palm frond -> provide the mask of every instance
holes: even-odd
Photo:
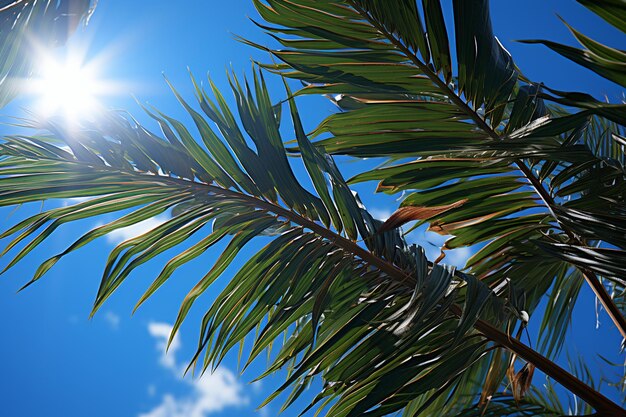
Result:
[[[3,254],[16,253],[4,270],[9,270],[65,223],[113,212],[119,218],[87,232],[59,254],[41,263],[26,286],[42,278],[60,259],[107,233],[167,212],[168,219],[144,234],[120,243],[109,255],[95,300],[93,315],[137,267],[170,249],[178,250],[138,301],[137,307],[151,297],[182,265],[199,257],[220,241],[227,242],[223,252],[182,301],[172,338],[196,301],[228,267],[247,244],[262,236],[267,243],[248,259],[209,308],[202,321],[199,346],[192,364],[203,370],[218,365],[228,351],[259,329],[249,355],[248,364],[285,332],[290,336],[281,345],[265,375],[284,368],[292,369],[289,378],[270,399],[293,387],[286,406],[296,399],[310,380],[320,376],[327,384],[311,406],[331,403],[330,415],[381,415],[401,409],[416,398],[436,400],[442,386],[452,389],[459,384],[459,376],[484,355],[490,341],[472,327],[481,316],[498,325],[507,320],[504,303],[474,277],[457,273],[452,268],[429,263],[420,247],[407,244],[397,230],[381,230],[382,223],[373,219],[347,186],[332,159],[313,146],[305,134],[293,100],[289,101],[295,135],[317,197],[296,179],[288,162],[279,127],[279,115],[271,102],[261,73],[255,73],[252,87],[232,76],[231,86],[238,104],[239,123],[216,88],[212,97],[196,84],[197,100],[204,115],[192,108],[177,92],[176,96],[195,122],[200,141],[180,122],[155,110],[149,110],[166,139],[162,139],[127,116],[110,112],[97,121],[72,130],[51,121],[32,122],[29,126],[47,131],[47,135],[6,137],[0,148],[0,205],[5,206],[44,200],[91,197],[74,205],[46,210],[15,224],[0,236],[9,240]],[[194,235],[201,238],[183,250],[180,245]],[[216,133],[209,123],[216,124],[221,134]]]
[[[256,0],[257,10],[269,24],[261,26],[286,48],[268,51],[280,62],[263,66],[269,70],[302,81],[307,85],[295,94],[330,94],[343,111],[328,117],[311,133],[316,145],[330,154],[388,158],[384,166],[355,176],[349,182],[378,181],[378,192],[405,194],[397,217],[411,210],[424,214],[417,224],[429,224],[429,230],[451,236],[441,250],[481,244],[485,245],[466,266],[492,288],[507,284],[525,291],[525,310],[532,312],[549,289],[565,281],[557,278],[574,266],[583,274],[568,274],[569,279],[586,279],[626,335],[626,322],[597,277],[600,272],[590,256],[582,256],[592,245],[612,248],[600,250],[612,267],[602,276],[619,286],[626,273],[620,266],[624,251],[621,215],[624,173],[620,159],[608,161],[598,151],[598,143],[616,157],[622,149],[619,140],[626,107],[622,104],[602,103],[584,94],[559,92],[527,80],[514,65],[513,60],[491,31],[488,1],[453,1],[456,68],[450,75],[446,23],[440,19],[440,5],[425,1],[421,10],[412,2],[343,1],[335,2]],[[612,145],[597,137],[592,126],[608,123],[620,127],[611,136]],[[545,103],[546,98],[580,108],[572,114]],[[562,341],[563,328],[559,329],[545,348],[554,353]],[[411,16],[411,25],[397,16]],[[441,212],[440,207],[454,207]]]

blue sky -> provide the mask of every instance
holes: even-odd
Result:
[[[169,256],[162,256],[136,271],[91,321],[88,316],[108,251],[126,236],[122,233],[98,241],[60,262],[41,282],[16,295],[16,290],[30,278],[36,262],[65,248],[84,230],[108,219],[103,218],[67,225],[23,262],[0,278],[0,327],[4,332],[0,350],[0,415],[13,417],[60,416],[68,417],[101,416],[183,417],[276,415],[280,403],[273,403],[262,412],[254,411],[283,375],[254,384],[249,383],[265,364],[260,360],[240,378],[237,371],[236,352],[227,358],[217,372],[201,379],[181,378],[183,368],[194,351],[199,320],[211,297],[205,296],[189,316],[168,356],[163,356],[163,343],[169,325],[175,318],[180,301],[220,248],[216,248],[199,261],[182,268],[155,296],[131,317],[132,306]],[[200,79],[208,72],[217,85],[226,90],[225,70],[232,68],[239,74],[250,70],[250,56],[260,60],[266,56],[233,40],[233,33],[266,44],[270,40],[245,17],[257,15],[250,0],[213,1],[101,0],[89,26],[76,34],[69,47],[88,45],[89,57],[104,56],[99,72],[103,78],[124,81],[128,91],[103,98],[105,106],[128,109],[149,125],[130,93],[171,115],[186,121],[185,115],[163,81],[162,72],[186,97],[192,97],[187,67]],[[543,38],[573,43],[566,28],[557,20],[556,12],[584,33],[615,46],[624,45],[625,38],[572,0],[515,2],[495,0],[492,5],[495,32],[528,77],[562,90],[580,90],[617,101],[622,95],[620,88],[569,62],[541,46],[515,43],[514,39]],[[578,306],[570,351],[591,357],[596,350],[617,361],[625,359],[618,354],[619,337],[606,316],[599,314],[600,328],[596,329],[594,298],[586,291]],[[307,97],[299,102],[308,129],[334,110],[325,100]],[[367,206],[383,218],[398,204],[391,199],[370,195],[371,185],[358,188]],[[39,209],[27,206],[14,213],[7,209],[0,210],[2,227]],[[20,98],[0,111],[3,116],[19,114],[21,106],[29,106],[31,98]],[[346,177],[357,171],[358,165],[341,161]],[[458,253],[447,259],[460,263],[467,253]],[[297,415],[298,404],[283,415]],[[436,256],[436,247],[427,244],[432,256]],[[125,231],[127,235],[138,234],[138,229]],[[432,244],[442,243],[429,236]],[[283,93],[276,88],[276,99]]]

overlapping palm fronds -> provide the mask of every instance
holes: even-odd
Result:
[[[396,231],[379,232],[380,224],[365,211],[345,183],[331,159],[312,147],[303,130],[294,104],[290,103],[295,132],[316,196],[299,183],[289,165],[279,130],[280,113],[271,103],[262,77],[257,73],[252,88],[231,79],[243,132],[217,89],[213,100],[198,86],[197,93],[202,115],[178,97],[197,125],[202,145],[183,124],[159,112],[150,111],[167,140],[161,139],[129,118],[113,113],[96,123],[71,131],[50,121],[30,125],[48,131],[48,135],[7,137],[0,147],[0,205],[5,206],[58,198],[91,197],[88,201],[41,212],[16,224],[1,235],[10,240],[3,254],[13,250],[15,255],[5,268],[10,269],[65,223],[107,213],[123,212],[118,219],[87,232],[62,252],[42,263],[26,286],[40,279],[58,260],[103,235],[162,213],[171,213],[170,219],[147,233],[119,244],[109,256],[96,298],[94,313],[135,268],[198,233],[202,238],[173,257],[138,302],[139,306],[169,279],[178,267],[196,258],[220,241],[228,242],[221,256],[185,297],[174,327],[175,333],[197,298],[221,275],[243,247],[258,236],[270,237],[269,243],[255,253],[235,275],[207,312],[202,327],[197,360],[205,353],[200,369],[219,363],[225,353],[258,328],[249,362],[286,331],[289,336],[267,373],[290,365],[293,373],[278,393],[291,386],[295,389],[286,403],[290,403],[316,374],[322,374],[327,384],[319,399],[335,400],[331,415],[357,415],[376,405],[391,413],[422,394],[430,398],[455,386],[460,375],[486,352],[487,339],[471,329],[485,305],[492,305],[489,315],[505,321],[500,304],[487,303],[492,292],[469,276],[455,277],[453,268],[429,264],[420,248],[407,245]],[[463,312],[456,306],[460,319],[449,308],[456,303],[466,303]],[[208,122],[216,123],[221,135],[213,131]],[[363,239],[367,248],[357,245],[356,239]]]
[[[429,230],[451,236],[441,250],[480,244],[485,246],[469,260],[466,267],[492,288],[507,284],[523,294],[525,310],[532,313],[543,295],[551,293],[553,309],[544,317],[543,351],[551,355],[559,351],[582,278],[589,283],[625,337],[626,327],[623,314],[602,285],[602,278],[622,289],[626,275],[624,192],[625,181],[623,127],[626,123],[626,105],[603,103],[585,94],[559,92],[526,80],[492,32],[487,1],[453,1],[454,22],[446,22],[439,1],[396,1],[355,0],[318,2],[310,0],[255,0],[258,11],[268,23],[258,24],[286,48],[269,50],[279,63],[264,65],[270,70],[302,81],[307,85],[295,94],[329,94],[343,111],[325,119],[311,135],[326,135],[314,144],[332,154],[388,158],[385,166],[355,176],[350,182],[379,181],[378,191],[406,195],[396,216],[429,224]],[[596,135],[599,123],[612,126],[601,138]],[[568,111],[547,103],[547,99],[570,107]],[[456,63],[451,57],[450,48],[456,48]],[[594,2],[593,9],[604,10],[602,6]],[[454,40],[446,34],[454,29]]]
[[[312,182],[304,184],[293,173],[281,135],[281,106],[271,102],[262,74],[256,72],[252,84],[230,78],[238,112],[233,112],[213,84],[211,96],[196,84],[199,111],[175,94],[194,122],[197,134],[178,121],[153,109],[146,110],[160,127],[164,140],[128,117],[113,112],[73,130],[50,121],[30,124],[48,134],[6,137],[0,145],[0,206],[62,198],[91,197],[72,206],[50,209],[19,222],[0,235],[9,242],[3,254],[15,253],[5,269],[12,268],[65,223],[106,213],[118,213],[118,219],[87,232],[59,254],[41,263],[26,286],[40,279],[61,258],[108,233],[166,212],[170,218],[149,232],[119,244],[109,255],[94,305],[94,313],[137,267],[169,249],[178,251],[136,303],[139,307],[177,271],[222,241],[226,249],[183,299],[172,337],[197,301],[251,241],[264,243],[233,276],[202,318],[199,346],[192,364],[203,370],[218,365],[228,351],[248,337],[254,337],[246,366],[286,333],[265,375],[285,368],[290,371],[286,382],[268,400],[291,389],[284,406],[292,404],[314,378],[321,377],[325,385],[307,409],[318,408],[333,416],[381,416],[404,410],[409,415],[443,415],[451,413],[543,412],[549,416],[557,408],[524,398],[535,365],[602,414],[625,415],[624,410],[517,339],[529,315],[549,289],[553,290],[551,312],[545,315],[541,350],[551,356],[558,350],[583,278],[592,284],[618,324],[623,320],[596,274],[623,288],[623,237],[620,230],[623,206],[623,160],[607,158],[589,146],[593,116],[623,126],[624,106],[602,103],[570,93],[559,94],[523,80],[508,53],[492,35],[487,1],[454,1],[457,62],[453,61],[441,4],[437,1],[372,1],[257,0],[256,5],[265,20],[276,27],[265,27],[288,49],[271,52],[282,62],[264,67],[307,83],[299,93],[330,94],[344,111],[328,118],[309,137],[303,129],[291,91],[288,100],[298,153]],[[387,166],[355,176],[352,181],[378,180],[381,192],[408,192],[401,208],[385,223],[373,219],[352,192],[328,153],[389,158]],[[431,229],[451,236],[444,249],[486,242],[486,246],[468,262],[468,274],[428,261],[420,247],[407,244],[397,227],[411,220],[430,224]],[[570,115],[545,102],[547,90],[556,101],[580,100],[580,111]],[[515,399],[496,394],[508,373]],[[193,236],[201,238],[184,249],[179,246]],[[515,358],[525,360],[520,370]]]
[[[7,137],[0,147],[0,204],[5,206],[57,198],[92,197],[75,205],[47,210],[17,223],[0,236],[11,239],[3,253],[17,252],[5,268],[9,270],[65,223],[106,213],[122,212],[118,219],[89,231],[62,252],[41,263],[28,285],[40,279],[59,259],[107,233],[166,212],[172,217],[147,233],[120,243],[109,255],[94,305],[94,313],[135,268],[198,233],[202,238],[173,257],[139,300],[138,307],[172,276],[178,267],[200,256],[219,241],[227,241],[224,251],[183,300],[174,328],[173,336],[195,302],[227,268],[246,244],[261,236],[271,239],[238,270],[206,313],[201,326],[200,344],[193,362],[202,369],[219,364],[226,352],[257,330],[247,364],[286,332],[288,336],[265,374],[287,367],[291,370],[288,380],[269,399],[292,387],[285,407],[295,400],[314,377],[321,376],[326,385],[310,406],[328,407],[329,415],[384,415],[418,402],[423,413],[444,407],[451,396],[470,404],[479,385],[474,378],[483,366],[482,358],[493,353],[490,342],[497,342],[559,377],[567,373],[497,329],[517,307],[507,296],[500,297],[474,277],[456,272],[451,268],[429,263],[420,247],[407,245],[396,229],[387,230],[369,215],[346,185],[332,159],[313,147],[305,134],[292,99],[290,103],[294,132],[316,195],[298,182],[289,164],[279,129],[281,113],[271,102],[261,74],[255,73],[253,86],[231,79],[243,132],[218,90],[213,88],[213,99],[196,84],[200,114],[177,94],[179,100],[195,122],[201,142],[180,122],[154,110],[149,110],[167,140],[161,139],[129,118],[112,113],[97,122],[71,131],[48,120],[31,126],[49,131],[48,135]],[[620,409],[592,390],[579,393],[600,409]],[[208,123],[217,124],[219,135]]]
[[[93,9],[91,0],[34,0],[30,1],[22,0],[1,0],[0,8],[0,108],[12,100],[22,87],[25,79],[29,77],[34,65],[41,57],[36,48],[52,47],[63,44],[81,21],[87,18]]]

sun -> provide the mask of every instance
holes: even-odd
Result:
[[[84,120],[95,121],[105,110],[108,101],[128,94],[133,85],[120,80],[107,77],[116,50],[110,45],[99,51],[94,51],[89,40],[81,43],[69,44],[61,48],[48,48],[34,41],[31,43],[32,53],[37,59],[31,78],[24,80],[23,90],[29,97],[29,109],[33,111],[37,117],[63,119],[66,125],[75,125]]]
[[[87,65],[77,57],[68,56],[63,59],[48,57],[41,62],[34,77],[30,82],[31,92],[36,98],[35,110],[44,117],[61,116],[70,121],[75,121],[80,118],[91,116],[100,107],[99,98],[106,93],[105,83],[98,79],[98,75],[92,66]]]

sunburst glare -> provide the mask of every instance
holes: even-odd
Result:
[[[41,71],[33,86],[34,92],[39,98],[35,108],[45,116],[52,116],[60,113],[68,119],[74,119],[78,117],[87,115],[98,107],[98,97],[104,93],[103,86],[98,82],[97,75],[77,59],[68,59],[64,62],[59,62],[49,59],[42,67]]]
[[[28,92],[33,99],[32,108],[39,115],[47,118],[52,117],[62,117],[67,122],[72,123],[84,119],[94,119],[103,108],[102,99],[108,96],[121,93],[120,83],[115,83],[103,78],[101,72],[103,65],[102,56],[92,60],[86,60],[84,50],[68,48],[62,53],[41,53],[42,58],[33,75],[33,79],[29,81]]]

